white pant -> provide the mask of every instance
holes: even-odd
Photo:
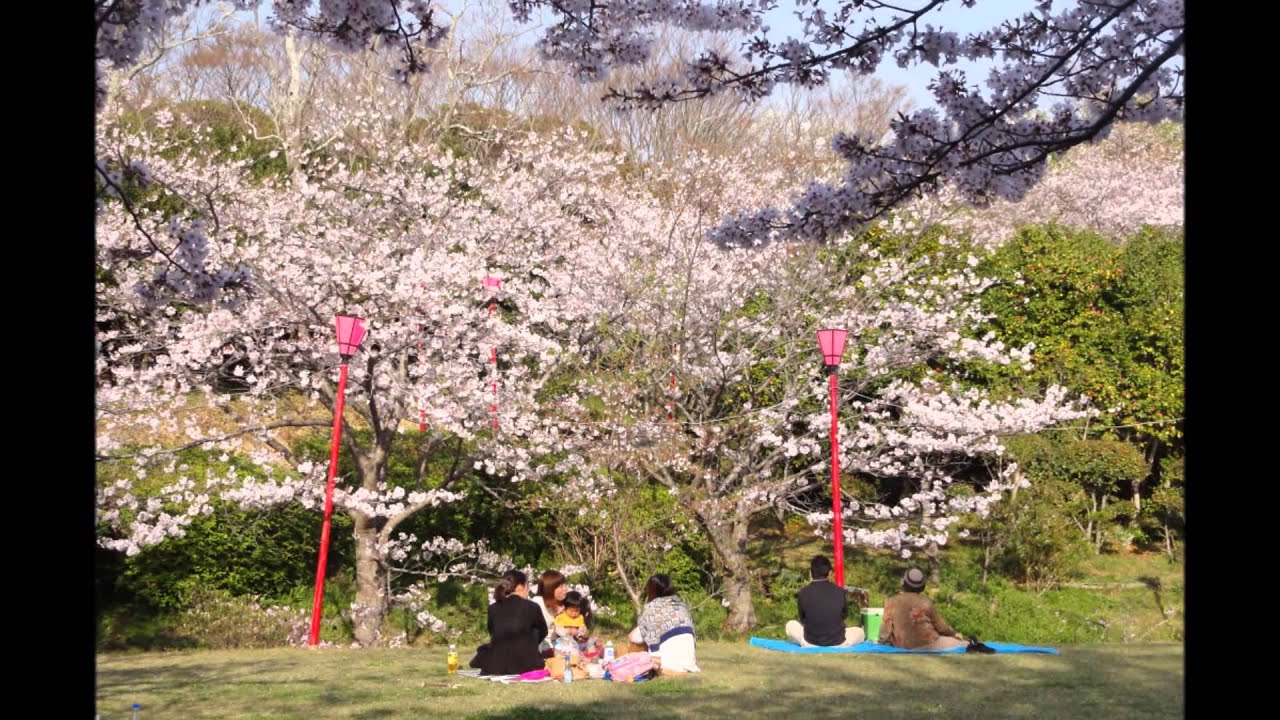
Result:
[[[932,643],[915,649],[922,650],[946,650],[962,646],[967,645],[967,641],[955,637],[945,636],[941,636]]]
[[[804,627],[797,621],[793,620],[786,623],[785,630],[789,639],[803,647],[818,647],[804,640]],[[845,632],[845,642],[836,647],[848,647],[863,642],[866,638],[865,631],[859,627],[846,627]]]
[[[683,633],[669,638],[660,644],[658,650],[651,652],[652,657],[660,660],[662,672],[700,672],[700,668],[696,665],[695,640],[693,634]],[[643,639],[637,628],[628,635],[629,640],[638,644],[643,644]]]

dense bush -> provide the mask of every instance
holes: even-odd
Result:
[[[114,594],[118,599],[136,601],[152,609],[170,611],[186,606],[191,590],[223,590],[235,595],[253,594],[271,598],[287,596],[298,586],[307,587],[314,583],[320,531],[320,515],[295,504],[270,512],[242,511],[219,502],[214,513],[196,518],[187,529],[186,535],[148,548],[125,561],[115,582]],[[339,571],[353,552],[349,518],[334,515],[328,566],[330,574]]]
[[[251,595],[236,596],[221,590],[206,587],[194,586],[188,594],[188,606],[178,617],[175,630],[179,636],[190,639],[201,647],[219,649],[276,647],[284,644],[299,646],[307,644],[310,625],[310,609],[265,603],[261,598]]]
[[[933,596],[944,619],[960,633],[986,639],[1029,644],[1049,644],[1097,642],[1105,640],[1107,627],[1098,616],[1097,595],[1073,591],[1051,591],[1042,595],[1021,591],[1000,578],[995,578],[974,590],[962,591],[946,584]]]
[[[979,527],[979,532],[987,547],[984,566],[987,571],[1021,582],[1037,591],[1078,575],[1081,561],[1088,555],[1088,545],[1072,518],[1076,488],[1059,480],[1042,479],[995,506],[991,514]]]

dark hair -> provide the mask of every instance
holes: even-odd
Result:
[[[518,587],[522,585],[527,585],[527,578],[526,574],[518,570],[513,569],[506,572],[497,583],[494,590],[494,594],[495,602],[500,602],[504,600]]]
[[[826,557],[822,555],[817,555],[810,560],[810,571],[812,579],[818,579],[825,578],[831,573],[832,567],[832,562]]]
[[[645,586],[645,593],[647,601],[651,601],[657,598],[670,596],[675,594],[675,588],[669,576],[660,572],[651,576],[648,580]]]
[[[563,608],[574,608],[579,610],[589,631],[594,629],[595,623],[594,613],[592,612],[590,602],[583,594],[578,591],[567,592],[562,604]]]
[[[540,574],[536,587],[536,594],[543,599],[543,603],[549,612],[556,613],[562,604],[555,597],[555,591],[565,583],[566,579],[563,573],[556,570],[547,570]]]

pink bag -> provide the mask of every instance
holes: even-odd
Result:
[[[606,668],[610,678],[614,681],[625,682],[634,682],[636,678],[654,670],[654,665],[652,657],[648,652],[641,651],[626,654],[609,663]]]

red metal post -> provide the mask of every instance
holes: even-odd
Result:
[[[333,493],[338,462],[345,394],[348,372],[348,363],[342,362],[340,371],[340,375],[335,404],[335,410],[325,500],[325,504],[310,631],[309,646],[314,647],[318,645],[323,598],[323,593],[330,536],[331,519],[333,507]]]
[[[842,506],[839,481],[839,469],[837,423],[837,373],[833,370],[829,377],[831,426],[830,435],[831,457],[832,498],[833,506],[834,558],[835,584],[840,587],[844,587],[844,568],[842,522]]]

